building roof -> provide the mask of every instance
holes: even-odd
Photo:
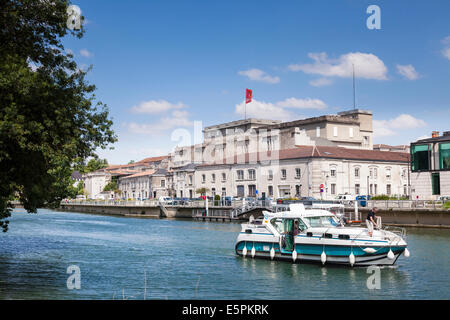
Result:
[[[444,131],[444,135],[437,137],[433,138],[429,138],[418,140],[412,144],[429,143],[446,142],[450,142],[450,132],[446,131],[445,133]]]
[[[136,173],[122,178],[120,179],[125,179],[141,177],[144,176],[148,176],[152,175],[157,171],[153,169],[154,170],[149,170],[141,172]]]
[[[156,162],[161,161],[168,158],[169,157],[168,155],[164,155],[164,156],[151,157],[143,159],[136,163],[143,163]]]
[[[80,180],[82,179],[82,175],[79,171],[75,170],[75,172],[74,170],[71,176],[72,179],[76,180]]]
[[[224,159],[222,163],[216,162],[206,163],[198,166],[200,167],[205,166],[221,165],[240,164],[256,162],[296,159],[319,158],[368,161],[376,161],[409,163],[409,153],[405,153],[386,151],[354,149],[330,146],[298,146],[295,148],[277,151],[273,151],[245,154],[239,157],[230,158]]]
[[[220,124],[204,127],[204,131],[214,130],[227,128],[239,126],[246,124],[251,124],[268,125],[280,123],[282,122],[280,120],[276,120],[262,119],[249,118],[249,119],[238,120]]]
[[[131,175],[139,172],[138,170],[126,169],[116,169],[118,170],[110,171],[110,174],[114,176]]]

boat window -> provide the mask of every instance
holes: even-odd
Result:
[[[298,219],[299,223],[299,230],[300,232],[306,230],[307,228],[306,224],[301,220],[303,219]]]
[[[308,224],[312,227],[334,227],[338,226],[339,223],[336,217],[330,216],[321,216],[317,217],[306,217],[304,218]]]
[[[275,218],[271,220],[271,223],[280,234],[284,233],[285,231],[285,226],[283,222],[283,219],[279,218]]]

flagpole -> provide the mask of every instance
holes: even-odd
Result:
[[[246,103],[247,105],[246,101],[246,97],[244,100],[244,105],[245,115],[244,120],[246,120]]]

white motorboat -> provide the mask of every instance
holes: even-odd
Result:
[[[264,219],[242,224],[242,228],[235,245],[235,250],[238,255],[246,257],[285,260],[296,262],[316,262],[324,264],[337,264],[353,266],[386,265],[393,265],[402,253],[406,258],[410,255],[407,247],[405,230],[400,228],[390,230],[377,228],[370,237],[367,228],[344,226],[334,213],[327,210],[314,208],[306,209],[303,204],[290,204],[285,211],[273,212],[263,211]]]

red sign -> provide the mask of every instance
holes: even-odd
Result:
[[[322,184],[321,183],[320,188],[323,188],[325,186]]]
[[[250,89],[246,89],[246,100],[245,102],[246,104],[251,102],[252,100],[252,90]]]

